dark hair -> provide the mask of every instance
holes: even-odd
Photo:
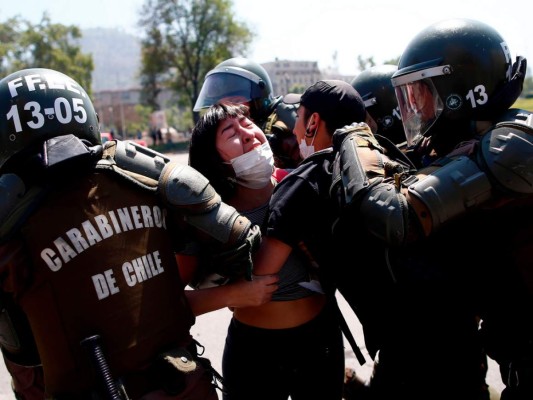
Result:
[[[335,130],[351,124],[354,122],[364,122],[366,119],[366,111],[363,99],[354,87],[345,81],[339,80],[320,80],[307,88],[305,92],[301,95],[292,93],[285,96],[283,100],[286,104],[292,104],[299,103],[307,109],[304,118],[304,122],[308,121],[309,117],[313,112],[317,112],[325,123],[329,134],[332,136]]]
[[[236,118],[242,116],[249,118],[249,109],[246,105],[229,103],[228,102],[215,104],[208,108],[193,128],[189,148],[189,165],[204,175],[219,194],[223,200],[227,200],[235,191],[235,175],[232,167],[223,160],[216,147],[216,132],[220,122],[229,118]]]

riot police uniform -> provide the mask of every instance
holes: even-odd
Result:
[[[499,363],[505,388],[502,399],[526,399],[532,396],[533,293],[531,289],[531,252],[533,173],[530,161],[533,150],[533,116],[522,110],[508,110],[520,93],[527,61],[519,56],[513,64],[506,42],[494,29],[478,21],[455,19],[431,25],[415,37],[404,52],[392,81],[396,91],[408,145],[417,156],[418,172],[398,171],[378,177],[367,167],[368,146],[362,146],[369,132],[366,126],[352,126],[336,132],[334,140],[339,151],[335,166],[339,188],[342,217],[336,227],[342,244],[353,243],[354,237],[365,242],[367,251],[380,255],[366,274],[374,293],[379,290],[380,302],[385,304],[385,321],[374,315],[375,306],[364,298],[370,290],[354,282],[362,277],[349,268],[340,271],[339,285],[349,303],[364,317],[362,321],[370,351],[378,355],[370,387],[375,398],[386,398],[403,393],[411,398],[452,398],[469,399],[488,398],[480,358],[485,352]],[[350,239],[342,236],[353,227],[358,223]],[[369,146],[381,153],[379,146]]]
[[[204,177],[190,167],[171,163],[167,157],[130,142],[111,142],[101,145],[97,115],[87,94],[74,80],[56,71],[36,68],[19,71],[0,80],[0,112],[5,117],[0,125],[0,185],[3,195],[0,210],[0,243],[18,249],[22,256],[0,265],[2,294],[13,306],[3,308],[0,341],[5,358],[18,365],[36,366],[40,363],[44,372],[45,396],[58,399],[109,398],[139,398],[163,393],[174,399],[217,399],[212,368],[208,360],[199,356],[196,343],[189,332],[195,318],[186,300],[174,255],[183,243],[183,234],[203,231],[208,234],[211,248],[225,251],[237,247],[249,254],[251,225],[232,208],[223,203]],[[9,317],[20,310],[30,324],[26,327],[11,324]],[[29,350],[21,338],[30,337],[36,346]]]

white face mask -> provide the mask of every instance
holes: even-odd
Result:
[[[306,143],[305,138],[302,138],[302,139],[299,145],[300,151],[300,153],[303,159],[304,159],[311,155],[315,152],[314,146],[313,145],[309,145],[309,147]],[[313,140],[314,142],[314,137]]]
[[[270,181],[274,166],[273,154],[267,141],[260,146],[253,150],[243,154],[231,160],[231,164],[235,172],[237,183],[248,188],[255,189],[259,189],[265,187]]]
[[[302,138],[301,142],[299,143],[300,153],[303,159],[304,159],[311,155],[315,152],[315,149],[313,145],[317,133],[318,127],[317,127],[314,133],[311,145],[307,145],[305,138],[306,137]],[[307,127],[306,132],[309,131]]]

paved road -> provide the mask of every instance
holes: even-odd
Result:
[[[205,356],[209,358],[212,362],[217,371],[221,372],[221,362],[226,331],[232,313],[226,309],[217,311],[197,317],[196,323],[192,329],[192,333],[195,339],[205,346]],[[363,347],[362,349],[368,361],[370,359],[364,347],[364,342],[361,325],[352,311],[341,296],[338,296],[340,307],[349,325],[358,344]],[[499,400],[499,394],[503,388],[499,375],[497,364],[489,359],[489,369],[487,381],[492,389],[492,393],[491,400]],[[366,377],[370,375],[371,368],[369,361],[363,366],[359,365],[349,344],[345,342],[346,353],[346,365],[355,369],[359,375]],[[0,400],[15,400],[9,386],[9,378],[3,363],[0,363]],[[453,372],[450,372],[449,377],[452,385],[453,383]],[[445,381],[448,377],[442,377]]]
[[[197,318],[196,323],[192,329],[192,334],[196,340],[205,346],[205,356],[210,359],[217,370],[221,372],[221,362],[226,331],[232,313],[228,309],[223,309],[218,311],[203,315]],[[341,296],[338,296],[340,307],[349,325],[358,344],[363,347],[362,350],[368,360],[370,359],[364,347],[363,333],[359,322],[353,312]],[[499,394],[504,387],[500,379],[497,364],[489,359],[489,369],[487,381],[492,389],[492,393],[491,400],[499,400]],[[359,365],[347,341],[345,345],[346,351],[346,365],[355,369],[360,376],[368,377],[370,373],[370,365],[368,361],[364,366]],[[5,369],[3,362],[0,362],[0,400],[15,400],[10,388],[9,381],[9,377]],[[187,153],[180,153],[172,155],[177,161],[187,163]],[[449,372],[450,384],[453,384],[453,371]],[[442,377],[445,380],[449,377]]]

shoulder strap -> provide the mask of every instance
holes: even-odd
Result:
[[[338,319],[341,330],[348,341],[353,350],[356,357],[361,366],[365,364],[366,360],[352,333],[344,316],[339,306],[337,299],[335,295],[335,290],[331,287],[328,289],[324,290],[328,299],[331,303],[334,311]],[[308,260],[311,265],[315,268],[320,268],[318,263],[310,253],[306,245],[302,242],[299,243],[299,248],[302,253]]]
[[[353,350],[356,357],[361,366],[365,364],[366,360],[352,333],[342,312],[338,304],[337,298],[333,295],[330,296],[336,310],[338,316],[340,327],[344,335],[348,341]]]

